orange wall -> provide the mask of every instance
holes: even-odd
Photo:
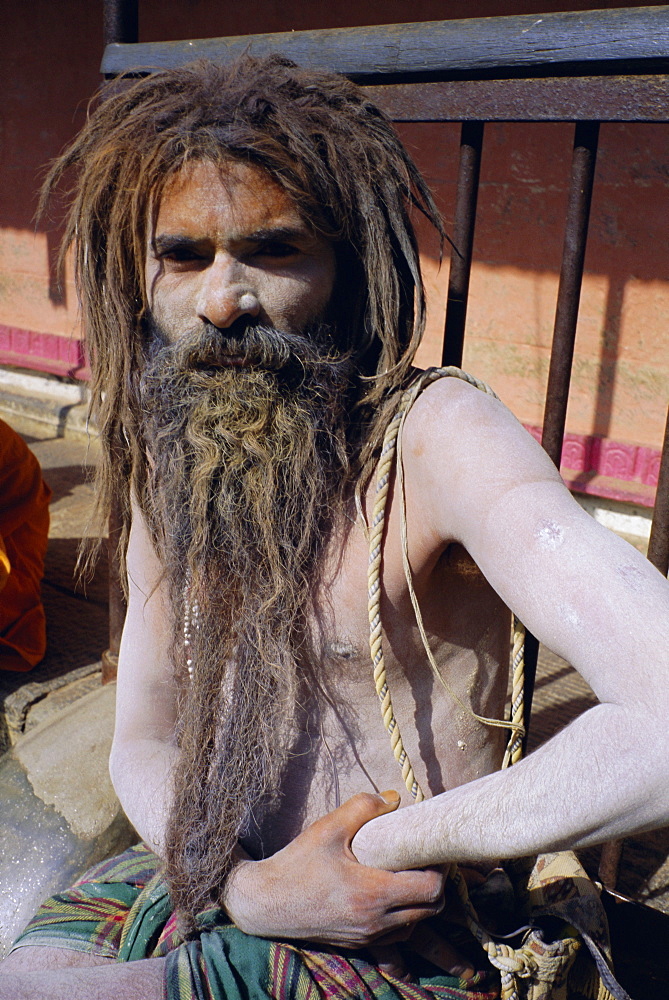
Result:
[[[669,399],[669,226],[669,129],[660,125],[603,124],[601,130],[568,418],[568,430],[660,447]],[[573,133],[569,124],[488,124],[485,133],[464,365],[489,382],[523,421],[540,425],[555,311]],[[415,125],[402,129],[438,196],[447,221],[453,214],[458,128]],[[448,267],[437,268],[434,252],[426,267],[433,295],[430,329],[421,359],[426,363],[438,362]]]
[[[667,235],[669,162],[667,132],[660,126],[604,125],[602,131],[568,425],[571,430],[659,448],[669,394],[669,269]],[[570,125],[488,125],[486,130],[465,364],[488,381],[524,421],[539,424],[554,310],[571,146]],[[97,85],[102,33],[101,3],[96,0],[31,0],[29,17],[23,4],[7,4],[3,10],[4,88],[0,124],[0,325],[70,337],[79,335],[73,289],[69,281],[62,296],[55,287],[52,257],[58,234],[42,221],[36,231],[32,221],[40,172],[82,124],[88,98]],[[150,40],[403,21],[409,16],[406,0],[369,0],[365,3],[261,0],[245,5],[222,4],[219,0],[140,0],[140,39]],[[412,125],[400,130],[433,186],[447,221],[452,217],[459,133],[456,126]],[[636,4],[569,3],[415,0],[409,15],[414,20],[628,6]],[[428,239],[424,240],[424,262],[430,290],[430,327],[422,358],[426,364],[437,360],[448,266],[437,264],[437,247]]]
[[[46,0],[31,0],[30,4],[6,3],[2,6],[3,64],[3,92],[0,108],[0,324],[69,335],[77,328],[73,289],[67,289],[66,302],[57,293],[50,252],[57,241],[57,233],[46,234],[46,224],[40,224],[35,232],[36,195],[45,166],[84,123],[87,100],[99,84],[99,61],[102,20],[101,6],[96,2],[64,0],[56,5]]]

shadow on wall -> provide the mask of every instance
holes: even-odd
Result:
[[[574,369],[570,421],[580,423],[579,431],[609,437],[614,409],[621,412],[632,440],[646,421],[646,443],[660,443],[669,392],[669,340],[663,318],[669,305],[669,260],[665,222],[669,208],[669,158],[667,154],[667,129],[665,125],[605,123],[601,130]],[[573,136],[572,124],[524,124],[490,123],[485,131],[466,344],[466,364],[507,392],[506,401],[512,406],[519,387],[528,398],[521,419],[539,422],[548,365],[563,239]],[[448,225],[453,214],[460,126],[410,125],[400,129],[434,189]],[[427,363],[437,363],[449,267],[438,268],[438,247],[421,225],[431,306]]]
[[[88,99],[98,86],[102,31],[102,2],[50,4],[44,0],[35,0],[28,15],[24,4],[9,4],[3,11],[3,64],[2,138],[3,155],[0,161],[0,228],[33,231],[38,190],[46,167],[84,123]],[[60,233],[45,222],[39,224],[38,231],[48,230],[49,272],[48,297],[56,305],[64,305],[63,291],[58,288],[55,270],[55,252]],[[2,271],[13,266],[23,271],[30,263],[19,258],[2,263]]]
[[[3,100],[0,109],[0,134],[3,150],[0,166],[0,228],[32,230],[36,191],[45,165],[56,156],[84,122],[88,100],[98,87],[103,34],[103,0],[31,0],[29,16],[23,3],[3,5]],[[407,21],[406,0],[367,0],[363,5],[347,0],[326,6],[306,0],[291,0],[278,6],[273,0],[258,0],[252,5],[223,5],[217,0],[186,0],[182,3],[165,4],[164,0],[138,0],[140,41],[151,41],[392,23]],[[418,21],[557,11],[565,9],[560,0],[505,0],[415,0],[410,12],[412,20]],[[592,9],[592,0],[572,0],[568,9]],[[614,0],[594,5],[603,8],[621,6]],[[644,0],[627,0],[627,6],[644,6]]]
[[[663,126],[603,125],[601,137],[574,386],[578,430],[608,437],[614,405],[634,415],[636,389],[656,440],[662,424],[657,399],[669,385],[669,348],[662,317],[666,314],[669,276],[663,203],[669,198],[666,133]],[[88,99],[98,85],[102,38],[102,0],[64,0],[60,5],[34,0],[29,19],[21,5],[10,5],[3,15],[6,67],[1,124],[3,156],[0,162],[0,325],[65,334],[76,330],[74,296],[58,287],[54,262],[59,233],[46,219],[37,229],[43,236],[37,246],[32,242],[36,194],[45,166],[84,122]],[[469,321],[467,363],[486,378],[508,384],[507,401],[521,393],[532,412],[518,414],[531,423],[543,393],[561,251],[572,136],[571,125],[487,125]],[[293,0],[285,9],[261,0],[251,10],[222,8],[215,0],[192,0],[180,6],[140,0],[140,39],[146,40],[394,22],[407,18],[403,0],[371,0],[362,7],[345,0],[325,12],[304,0]],[[436,191],[447,221],[452,218],[458,149],[459,126],[403,125],[402,133]],[[542,12],[564,8],[564,4],[510,0],[506,3],[418,0],[410,15],[418,20]],[[427,361],[437,360],[448,267],[437,273],[438,250],[429,242],[424,251],[432,302]],[[586,0],[569,4],[571,10],[593,7]]]

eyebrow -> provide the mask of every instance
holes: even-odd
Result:
[[[258,229],[246,234],[233,236],[233,242],[263,244],[281,242],[302,242],[310,236],[309,229],[291,226],[279,226]],[[162,254],[171,252],[178,249],[189,249],[196,250],[202,247],[204,243],[208,242],[208,237],[195,238],[182,234],[166,234],[155,236],[152,242],[152,248],[155,253]]]
[[[177,249],[190,249],[195,250],[202,247],[204,240],[189,237],[184,235],[170,234],[163,234],[154,238],[151,242],[151,247],[154,253],[162,254],[170,252]]]
[[[302,240],[310,235],[309,230],[305,228],[295,227],[268,227],[270,228],[259,229],[240,237],[240,241],[246,241],[262,243],[273,242],[293,242]]]

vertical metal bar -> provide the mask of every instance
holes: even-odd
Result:
[[[542,435],[542,445],[559,469],[562,448],[584,263],[599,131],[599,122],[576,122],[564,242]],[[526,729],[528,733],[536,674],[539,644],[535,637],[527,633],[525,648],[525,684],[524,688]],[[526,733],[524,749],[527,743]]]
[[[118,543],[122,526],[122,509],[119,499],[113,499],[109,519],[109,535],[107,544],[109,573],[109,648],[102,653],[102,682],[106,683],[115,679],[117,671],[120,642],[127,609],[121,581],[118,554]],[[105,46],[111,43],[134,43],[138,41],[138,0],[103,0],[103,41]]]
[[[575,131],[562,261],[549,373],[541,443],[559,469],[566,416],[579,305],[591,202],[599,133],[599,122],[577,122]],[[528,633],[525,643],[525,719],[528,732],[540,644]]]
[[[542,435],[542,445],[559,469],[563,439],[582,279],[598,141],[599,122],[577,122],[575,132],[571,178],[562,261]]]
[[[463,352],[464,336],[479,183],[484,123],[476,121],[469,121],[462,124],[460,155],[453,237],[451,256],[442,360],[442,365],[461,365]]]
[[[620,863],[624,843],[624,839],[616,839],[603,844],[602,846],[598,868],[598,875],[599,879],[606,889],[615,889],[617,882]]]
[[[522,744],[523,755],[526,755],[529,737],[532,705],[538,659],[539,641],[532,633],[526,630],[524,648],[524,716],[525,734]]]
[[[103,42],[105,46],[112,43],[134,43],[138,41],[138,0],[103,0]]]
[[[647,556],[649,560],[665,577],[669,570],[669,412],[668,410],[663,444],[653,518]],[[621,856],[624,843],[623,838],[604,843],[601,851],[598,872],[602,884],[609,889],[615,889],[617,882]]]

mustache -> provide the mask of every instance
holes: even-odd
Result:
[[[174,343],[169,343],[160,326],[150,316],[145,324],[146,340],[146,372],[170,372],[174,374],[195,372],[216,373],[236,369],[241,374],[247,371],[260,371],[273,372],[292,383],[301,382],[308,372],[311,377],[320,371],[332,373],[333,368],[345,367],[350,355],[339,352],[336,347],[331,327],[321,323],[312,325],[302,333],[285,332],[267,325],[238,321],[229,328],[222,330],[209,323],[204,323],[193,330],[186,331]]]

